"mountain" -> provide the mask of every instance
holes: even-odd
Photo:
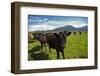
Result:
[[[54,29],[56,31],[67,31],[65,30],[70,31],[75,31],[76,29],[76,28],[70,25],[66,25],[68,26],[65,26]]]
[[[88,26],[86,25],[82,27],[76,27],[78,28],[71,26],[73,25],[69,25],[61,27],[51,30],[47,30],[48,32],[52,31],[52,32],[65,31],[88,31]]]
[[[61,27],[53,29],[54,30],[38,30],[34,32],[55,32],[68,31],[88,31],[88,26],[86,25],[82,27],[75,27],[71,25],[68,25]]]
[[[85,26],[77,28],[78,31],[88,31],[88,26],[86,24]]]

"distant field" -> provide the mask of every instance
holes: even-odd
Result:
[[[67,40],[66,44],[66,48],[64,50],[66,60],[67,59],[78,59],[82,58],[80,59],[87,58],[88,58],[88,33],[82,32],[81,36],[79,33],[78,33],[74,35],[73,33],[65,39]],[[48,50],[41,50],[41,46],[39,42],[40,41],[34,40],[33,40],[29,42],[28,45],[28,60],[55,60],[56,58],[56,50],[55,49],[51,49],[51,50],[52,51],[50,55],[49,49],[47,44],[46,49]],[[60,59],[62,59],[62,55],[60,55]]]

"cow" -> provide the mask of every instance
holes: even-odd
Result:
[[[34,39],[39,40],[40,36],[40,33],[33,33]]]
[[[82,32],[79,32],[80,36]]]
[[[30,31],[28,34],[28,41],[33,40],[34,37],[32,33]]]
[[[41,45],[41,49],[43,50],[43,46],[44,46],[46,51],[46,46],[47,38],[45,34],[40,32],[41,33],[36,33],[34,34],[34,38],[39,41]]]
[[[76,33],[77,32],[73,32],[74,36]]]
[[[42,33],[40,33],[39,42],[40,40],[42,51],[43,49],[43,45],[45,47],[45,51],[46,49],[47,38],[46,34]]]
[[[66,37],[70,35],[71,33],[72,32],[68,32],[64,31],[64,32],[55,33],[51,33],[47,34],[47,44],[49,45],[49,49],[51,53],[51,48],[56,49],[57,57],[57,59],[59,59],[60,53],[61,52],[64,60],[65,58],[64,54],[64,50],[66,43]]]

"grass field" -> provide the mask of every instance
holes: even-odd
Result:
[[[67,59],[78,59],[82,58],[80,59],[87,58],[88,58],[88,33],[82,32],[81,36],[79,33],[78,33],[74,35],[73,33],[65,39],[67,40],[66,44],[66,48],[64,50],[66,60]],[[55,49],[51,49],[51,50],[52,51],[50,55],[49,49],[47,44],[46,49],[47,50],[41,50],[41,46],[39,42],[40,41],[34,40],[33,40],[29,42],[28,45],[28,60],[55,60],[56,58],[56,50]],[[62,55],[60,53],[60,59],[62,59]]]

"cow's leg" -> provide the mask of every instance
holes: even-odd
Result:
[[[80,34],[81,36],[81,31]]]
[[[41,48],[43,52],[43,43],[41,43]]]
[[[49,49],[51,55],[51,47],[49,45]]]
[[[57,54],[57,59],[59,59],[59,50],[56,50]]]
[[[44,43],[45,50],[46,52],[46,43]]]
[[[61,51],[63,58],[64,59],[65,59],[64,52],[64,50],[62,50],[62,53]]]
[[[51,53],[51,48],[49,47],[50,55]]]
[[[50,51],[49,58],[52,59],[51,52],[51,48],[49,46],[49,53]]]

